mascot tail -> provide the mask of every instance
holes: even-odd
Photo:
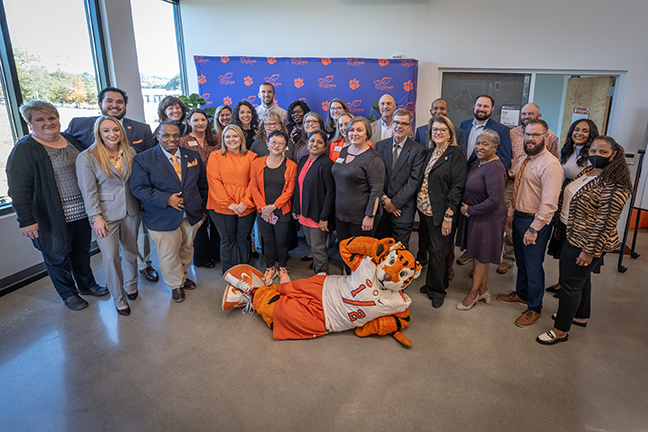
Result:
[[[360,337],[366,337],[374,334],[381,335],[392,335],[398,342],[410,348],[412,345],[411,341],[400,332],[409,325],[410,321],[409,309],[406,309],[405,311],[377,318],[367,323],[361,327],[356,328],[355,331],[356,335]]]

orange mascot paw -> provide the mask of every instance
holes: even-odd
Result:
[[[401,333],[401,330],[407,327],[410,323],[409,309],[406,309],[405,311],[377,318],[367,323],[361,327],[356,328],[355,331],[356,335],[360,337],[365,337],[376,334],[379,335],[391,335],[402,344],[409,347],[412,346],[411,341]]]

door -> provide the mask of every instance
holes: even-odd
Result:
[[[564,105],[563,117],[560,138],[560,143],[564,142],[570,127],[573,121],[579,118],[588,118],[594,122],[602,135],[606,133],[615,81],[614,76],[600,76],[598,77],[577,77],[568,79]]]

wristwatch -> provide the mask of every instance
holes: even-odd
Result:
[[[533,234],[537,234],[538,231],[532,227],[529,227],[528,230],[530,232]]]

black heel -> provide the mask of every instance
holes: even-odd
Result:
[[[124,316],[129,316],[131,311],[130,306],[126,306],[128,307],[125,309],[118,309],[116,308],[118,314]]]
[[[136,293],[131,294],[127,294],[127,296],[129,300],[133,300],[137,299],[138,295],[138,291],[134,292]]]

